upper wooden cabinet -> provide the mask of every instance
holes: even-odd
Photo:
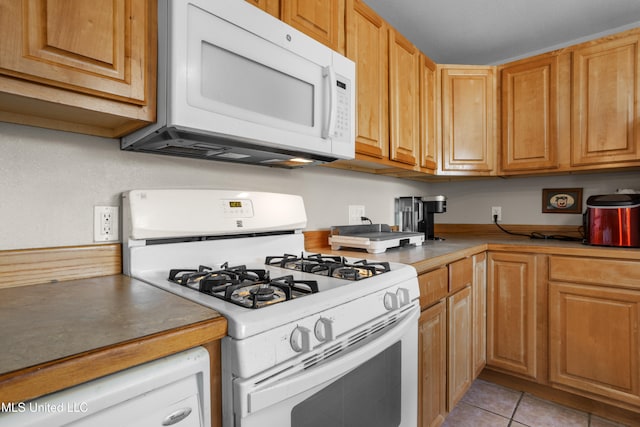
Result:
[[[280,0],[245,0],[248,2],[277,18],[280,18]]]
[[[501,68],[501,124],[502,128],[501,161],[501,172],[550,170],[558,168],[559,123],[559,82],[558,55],[552,55],[521,62]]]
[[[608,38],[580,45],[573,53],[573,128],[571,166],[601,165],[609,167],[624,166],[626,162],[640,161],[640,137],[638,127],[640,123],[639,108],[640,97],[639,76],[640,60],[639,49],[640,35],[634,34],[619,38]]]
[[[420,168],[434,173],[437,168],[437,129],[436,125],[437,121],[437,98],[436,94],[437,80],[437,65],[422,53],[420,56],[420,77],[419,75],[420,88],[420,160],[419,164]]]
[[[395,161],[404,163],[412,166],[416,165],[419,154],[420,131],[419,112],[420,104],[419,67],[420,53],[416,47],[393,28],[389,28],[389,80],[390,112],[390,158]]]
[[[281,19],[288,24],[312,37],[316,40],[328,46],[334,50],[344,54],[345,50],[345,0],[281,0]]]
[[[343,54],[345,53],[345,35],[346,31],[345,16],[345,0],[244,0],[263,10],[329,47]]]
[[[2,90],[0,97],[0,120],[113,137],[122,135],[155,119],[156,20],[156,3],[146,0],[123,0],[88,2],[80,0],[32,0],[24,1],[0,0],[0,79]]]
[[[494,171],[495,141],[496,82],[495,77],[495,67],[488,66],[484,67],[438,65],[439,73],[441,104],[441,167],[437,174],[491,175]]]
[[[347,56],[355,62],[356,66],[357,105],[356,148],[356,153],[374,157],[379,159],[388,157],[388,141],[389,135],[388,122],[388,25],[376,13],[360,0],[353,0],[348,3],[347,22],[349,31],[347,35]]]

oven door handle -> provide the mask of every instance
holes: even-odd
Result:
[[[242,416],[271,406],[299,394],[337,379],[360,365],[374,355],[379,353],[399,340],[414,326],[417,340],[417,320],[419,316],[419,309],[417,305],[407,312],[405,317],[381,335],[361,346],[345,350],[337,354],[334,360],[319,365],[305,370],[300,367],[301,371],[284,378],[275,377],[256,386],[255,380],[249,379],[236,383],[240,403]]]

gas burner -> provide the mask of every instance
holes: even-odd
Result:
[[[262,283],[249,283],[229,286],[225,291],[223,299],[247,308],[259,308],[291,299],[291,291],[285,287],[276,286],[269,283],[266,282]]]
[[[229,267],[228,263],[224,263],[217,269],[206,266],[199,266],[197,270],[193,269],[170,269],[169,280],[184,286],[186,286],[204,293],[212,294],[219,291],[224,290],[227,286],[239,284],[245,281],[261,281],[268,280],[269,276],[266,270],[248,269],[243,265]]]
[[[306,256],[302,254],[299,256],[289,254],[285,254],[281,256],[270,256],[266,257],[265,264],[279,267],[287,269],[300,271],[354,281],[367,278],[390,271],[389,263],[385,262],[370,262],[366,260],[360,260],[350,263],[344,257],[318,254],[314,254]]]
[[[390,271],[389,263],[385,262],[370,262],[364,259],[349,263],[344,262],[341,266],[334,266],[334,268],[330,269],[330,275],[333,277],[350,280],[359,280],[367,278]]]
[[[271,279],[268,271],[259,269],[247,269],[245,265],[231,267],[226,262],[218,269],[200,265],[198,269],[171,269],[169,275],[170,281],[233,303],[248,308],[258,308],[300,297],[309,294],[318,292],[318,286],[316,281],[300,280],[294,280],[293,276],[287,276]]]
[[[287,269],[325,275],[329,264],[338,263],[342,262],[342,258],[338,256],[330,256],[318,254],[313,254],[306,257],[302,254],[299,256],[289,254],[285,254],[281,256],[268,256],[265,261],[265,264],[279,267]]]

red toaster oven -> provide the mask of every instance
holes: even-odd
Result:
[[[587,208],[584,222],[586,243],[593,245],[624,247],[640,247],[640,194],[612,194],[608,195],[597,195],[587,198]]]

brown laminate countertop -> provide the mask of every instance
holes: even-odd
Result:
[[[470,237],[452,234],[442,236],[445,240],[435,241],[427,241],[422,245],[391,248],[380,254],[369,254],[365,250],[353,249],[342,249],[335,251],[328,246],[309,249],[311,251],[375,260],[404,263],[413,265],[420,274],[458,260],[487,250],[496,251],[523,252],[542,253],[552,255],[585,256],[622,259],[640,261],[640,248],[616,248],[585,245],[579,242],[547,239],[533,239],[526,237],[503,237],[475,235]]]
[[[95,278],[0,289],[0,401],[19,401],[34,397],[199,345],[220,339],[226,334],[227,322],[218,312],[123,275],[114,275]]]

